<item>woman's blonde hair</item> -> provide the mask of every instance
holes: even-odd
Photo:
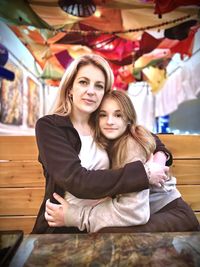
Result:
[[[102,57],[96,54],[87,54],[89,55],[84,55],[77,58],[71,62],[71,63],[66,70],[62,78],[60,83],[59,90],[56,100],[53,106],[50,111],[50,114],[57,114],[63,116],[69,115],[71,113],[72,105],[72,101],[70,97],[70,91],[73,85],[73,83],[79,70],[82,66],[91,65],[97,67],[102,71],[105,76],[105,93],[110,91],[112,87],[114,79],[114,76],[111,68],[106,60]]]
[[[155,150],[156,146],[155,140],[153,136],[149,130],[142,126],[137,124],[137,117],[135,109],[131,100],[125,92],[116,90],[111,91],[105,94],[100,107],[97,112],[97,118],[99,122],[99,114],[102,105],[105,99],[112,99],[116,101],[119,105],[123,116],[124,121],[127,123],[127,128],[123,135],[116,140],[110,141],[102,135],[100,130],[99,123],[97,123],[95,131],[95,139],[98,144],[103,148],[108,150],[110,158],[112,162],[115,167],[123,166],[126,158],[127,152],[128,137],[132,136],[141,146],[144,150],[146,155],[147,160]]]

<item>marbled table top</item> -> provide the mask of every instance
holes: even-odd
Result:
[[[134,266],[141,267],[145,266],[158,267],[200,267],[200,232],[188,232],[186,233],[158,233],[116,234],[65,234],[31,235],[25,236],[21,244],[10,265],[12,267],[26,266],[35,267],[39,267],[74,266],[72,267],[81,266],[95,267],[104,266],[112,267],[123,266]]]

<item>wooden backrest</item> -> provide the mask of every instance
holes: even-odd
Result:
[[[30,233],[37,215],[44,193],[44,184],[45,180],[43,176],[43,172],[41,166],[38,162],[38,153],[36,143],[35,136],[0,136],[0,230],[22,229],[26,233]],[[178,188],[182,194],[183,197],[195,212],[200,222],[200,139],[200,135],[158,135],[164,143],[170,150],[174,157],[174,162],[170,172],[177,178]]]
[[[36,218],[44,193],[44,181],[43,172],[41,166],[38,162],[38,153],[35,138],[35,136],[0,136],[0,230],[22,229],[26,233],[30,233]]]
[[[200,135],[162,135],[162,134],[158,136],[168,148],[172,152],[174,160],[173,164],[171,168],[171,172],[177,179],[177,186],[182,195],[183,199],[189,204],[194,211],[200,222]]]

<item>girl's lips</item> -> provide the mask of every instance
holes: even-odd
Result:
[[[113,131],[118,129],[115,128],[104,128],[104,130],[109,131]]]

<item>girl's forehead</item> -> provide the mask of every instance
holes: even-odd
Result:
[[[117,100],[110,97],[106,98],[105,98],[102,103],[101,108],[102,109],[116,110],[117,108],[117,110],[121,110],[122,108],[120,104],[119,104]]]

